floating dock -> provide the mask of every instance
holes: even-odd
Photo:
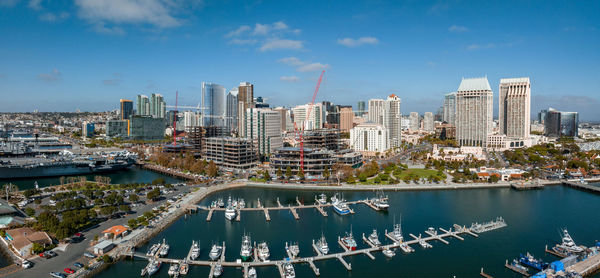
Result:
[[[505,265],[505,267],[509,269],[526,277],[530,277],[530,275],[528,271],[524,269],[521,269],[513,265],[508,263],[508,260],[506,260]]]

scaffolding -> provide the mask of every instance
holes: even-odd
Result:
[[[203,139],[202,156],[207,160],[212,161],[219,166],[226,169],[235,170],[244,170],[254,168],[258,163],[258,156],[251,139],[244,138],[222,137],[211,137]]]

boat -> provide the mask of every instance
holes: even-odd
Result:
[[[225,207],[225,203],[223,199],[221,198],[220,197],[217,201],[217,206],[221,208]]]
[[[584,251],[585,250],[581,247],[576,245],[574,241],[568,232],[566,228],[563,228],[561,234],[562,240],[561,244],[558,244],[552,248],[555,252],[565,255],[569,255],[575,253],[580,253]]]
[[[239,209],[244,209],[246,206],[245,200],[243,199],[239,199],[238,201],[238,205],[237,203]]]
[[[200,248],[198,242],[194,241],[193,242],[191,248],[189,259],[190,260],[195,260],[199,257],[200,253]]]
[[[242,242],[241,246],[240,255],[241,258],[244,262],[252,260],[252,256],[253,248],[251,244],[251,241],[250,236],[246,235],[245,234],[242,238]]]
[[[496,219],[488,222],[481,223],[481,224],[477,223],[473,223],[471,226],[470,230],[471,230],[477,233],[481,233],[486,232],[504,227],[508,226],[507,225],[505,221],[502,217],[497,217]]]
[[[393,239],[394,240],[401,243],[402,241],[403,243],[403,237],[402,233],[401,222],[397,224],[394,224],[393,228],[394,227],[393,231],[389,234]]]
[[[512,263],[510,264],[514,267],[526,273],[528,272],[528,271],[527,267],[526,267],[522,265],[515,259],[513,259]]]
[[[163,239],[163,243],[161,247],[160,248],[159,252],[159,256],[163,257],[168,255],[168,254],[170,247],[167,243],[166,245],[166,241],[167,240]]]
[[[526,253],[526,255],[522,255],[521,253],[520,257],[519,262],[524,265],[535,269],[541,271],[545,270],[549,265],[548,263],[544,262],[540,259],[537,259],[533,257],[530,253]]]
[[[432,248],[432,245],[427,242],[423,239],[422,240],[421,234],[419,234],[418,241],[418,242],[421,247],[425,249],[430,248]]]
[[[395,252],[389,248],[387,247],[383,249],[382,252],[386,257],[391,258],[395,256]]]
[[[352,232],[352,228],[350,232],[351,233],[346,233],[346,236],[342,237],[341,240],[342,244],[349,250],[356,250],[357,248],[357,244],[354,238]]]
[[[374,246],[380,246],[381,244],[380,239],[379,241],[378,235],[376,229],[373,229],[373,232],[368,236],[367,240]]]
[[[153,260],[148,264],[147,269],[147,275],[150,276],[154,274],[159,270],[161,266],[161,262],[157,260]]]
[[[286,241],[286,252],[293,258],[295,258],[299,253],[299,245],[296,243],[292,243],[288,244]]]
[[[182,275],[187,275],[187,274],[189,270],[189,264],[184,262],[184,263],[181,264],[179,268],[179,274]]]
[[[321,238],[317,241],[316,245],[321,254],[325,255],[328,254],[329,250],[329,248],[325,238],[323,234],[322,234]]]
[[[159,249],[160,248],[160,244],[158,242],[157,244],[153,244],[149,249],[146,254],[147,257],[154,257],[156,253]]]
[[[220,264],[216,264],[214,268],[213,275],[215,277],[220,277],[222,275],[223,271],[223,266]]]
[[[168,271],[168,275],[171,276],[176,275],[174,274],[179,272],[179,268],[177,264],[171,264]]]
[[[323,205],[327,204],[327,196],[323,193],[319,195],[319,198],[316,198],[317,203],[321,205]]]
[[[335,199],[337,200],[333,202],[333,207],[336,212],[341,215],[345,215],[350,213],[350,210],[345,200],[341,199]]]
[[[429,227],[427,231],[428,231],[429,234],[433,236],[437,236],[437,230],[435,228],[431,227]]]
[[[222,250],[222,246],[215,244],[213,244],[209,253],[209,258],[214,261],[219,259],[221,256]]]
[[[226,219],[231,221],[235,219],[236,215],[236,211],[233,207],[231,203],[228,203],[228,204],[225,210],[225,217]]]
[[[257,272],[255,268],[254,267],[250,267],[252,268],[249,268],[248,273],[248,278],[257,278]]]
[[[261,242],[258,246],[258,256],[260,260],[264,262],[269,260],[270,254],[268,246],[266,242]]]
[[[377,197],[371,200],[372,204],[380,210],[386,210],[389,208],[388,197],[383,195],[383,192],[380,191],[377,195]]]
[[[331,203],[333,203],[337,202],[338,198],[338,194],[336,193],[329,199],[331,199]]]
[[[412,247],[411,247],[405,242],[404,242],[400,244],[400,249],[405,253],[411,253],[415,251]]]
[[[288,262],[287,262],[283,264],[284,273],[284,277],[287,278],[295,278],[295,271],[292,264]]]

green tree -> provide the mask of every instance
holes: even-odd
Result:
[[[298,176],[300,180],[304,180],[305,179],[305,175],[303,170],[302,169],[298,172]]]
[[[361,172],[358,176],[359,181],[362,182],[366,182],[367,178],[367,174],[363,172]]]
[[[109,264],[107,263],[112,263],[113,259],[109,255],[105,254],[102,258],[103,262]]]
[[[128,226],[132,228],[133,229],[135,229],[137,227],[138,223],[137,224],[137,219],[133,218],[131,219],[129,219],[128,222]]]
[[[130,202],[135,203],[139,201],[139,196],[136,194],[130,194],[128,198]]]
[[[489,183],[497,183],[499,181],[499,177],[498,176],[494,174],[495,175],[491,175],[488,180]]]
[[[208,167],[207,172],[208,176],[212,177],[216,177],[218,174],[218,168],[216,164],[212,161],[210,161],[208,165]]]
[[[119,206],[119,210],[123,212],[129,212],[131,210],[130,206],[123,204]]]
[[[324,169],[323,173],[323,177],[327,180],[329,180],[330,176],[330,172],[328,167],[326,166]]]
[[[271,177],[268,171],[266,170],[264,170],[263,175],[263,179],[266,181],[270,181],[271,179]]]
[[[290,166],[289,165],[286,169],[286,171],[285,175],[288,180],[292,178],[293,175],[292,170]]]
[[[33,208],[29,207],[26,207],[24,211],[27,215],[31,217],[35,216],[36,212]]]
[[[155,188],[147,193],[147,199],[150,200],[155,201],[159,197],[161,193],[159,189],[157,188]]]

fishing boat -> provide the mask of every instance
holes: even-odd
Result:
[[[179,272],[179,269],[177,264],[171,264],[168,270],[168,275],[171,276],[176,275],[174,274]]]
[[[388,197],[383,195],[383,192],[379,191],[376,198],[372,199],[372,204],[380,210],[386,210],[389,208]]]
[[[295,278],[295,272],[294,268],[292,264],[288,262],[287,262],[283,264],[284,273],[284,277],[287,278]]]
[[[528,268],[522,265],[515,259],[513,259],[513,261],[511,263],[512,266],[526,273],[528,272]]]
[[[220,197],[217,201],[217,206],[221,208],[225,207],[225,203],[223,199],[221,198]]]
[[[405,242],[404,242],[400,244],[400,249],[405,253],[411,253],[415,251],[414,249]]]
[[[436,236],[437,234],[437,230],[435,228],[431,227],[429,227],[427,231],[429,231],[427,232],[433,236]]]
[[[572,238],[568,232],[566,228],[563,228],[561,234],[562,240],[561,244],[558,244],[552,248],[555,252],[566,255],[570,255],[570,254],[583,252],[583,248],[579,246],[577,246]]]
[[[248,271],[248,278],[257,278],[257,272],[255,268],[253,267],[251,267]]]
[[[386,257],[391,258],[395,256],[395,252],[389,248],[387,247],[383,249],[382,252]]]
[[[344,246],[349,250],[356,250],[357,248],[357,244],[354,238],[352,232],[352,228],[349,234],[348,231],[345,236],[341,238],[341,241]]]
[[[329,199],[331,199],[331,203],[335,203],[339,198],[338,195],[338,193],[336,193]]]
[[[269,260],[270,254],[270,252],[268,246],[266,242],[260,242],[262,243],[258,244],[258,256],[260,260],[264,262]]]
[[[372,245],[376,246],[380,246],[381,244],[380,239],[379,241],[378,235],[376,229],[373,229],[373,232],[369,235],[367,239]]]
[[[226,208],[225,211],[225,218],[230,221],[234,220],[236,216],[236,211],[231,203],[229,203]]]
[[[181,264],[179,268],[179,274],[183,275],[187,275],[187,274],[189,270],[189,264],[184,262],[184,263]]]
[[[526,253],[526,255],[522,255],[521,253],[520,257],[519,262],[524,265],[535,269],[541,271],[547,268],[548,267],[548,263],[544,262],[540,259],[537,259],[533,257],[530,253]]]
[[[220,277],[222,275],[223,271],[223,266],[220,264],[216,264],[214,268],[213,275],[215,277]]]
[[[251,240],[249,235],[244,235],[242,238],[242,242],[241,246],[240,255],[241,258],[244,262],[252,260],[252,256],[253,248],[251,244]]]
[[[397,223],[399,224],[394,224],[394,228],[392,232],[389,234],[395,241],[399,242],[403,242],[403,237],[402,232],[401,223]]]
[[[194,241],[193,242],[191,248],[191,250],[189,258],[191,260],[195,260],[199,257],[200,253],[200,248],[198,242]]]
[[[290,254],[292,258],[295,258],[299,253],[299,245],[296,243],[292,243],[288,244],[286,241],[286,246],[285,248],[287,253]]]
[[[154,274],[159,270],[161,266],[161,262],[157,260],[152,260],[147,267],[147,275],[150,276]]]
[[[160,257],[164,257],[167,256],[170,249],[170,246],[167,244],[165,239],[163,239],[163,243],[159,251],[159,255]]]
[[[321,238],[317,241],[316,245],[320,253],[324,255],[328,254],[329,250],[329,248],[326,240],[323,234],[322,234]]]
[[[215,244],[213,244],[209,253],[209,258],[214,261],[218,260],[220,258],[222,251],[222,246]]]
[[[341,199],[335,199],[337,200],[333,202],[333,207],[336,212],[341,215],[345,215],[350,213],[350,210],[345,200]]]
[[[317,203],[321,205],[323,205],[327,204],[327,197],[324,193],[320,194],[318,198],[316,198]]]
[[[246,206],[245,200],[243,199],[239,199],[238,201],[238,205],[237,203],[239,209],[244,209]]]
[[[153,244],[147,252],[146,255],[147,257],[151,257],[155,256],[156,252],[159,250],[160,246],[160,244],[158,243],[154,244]]]

